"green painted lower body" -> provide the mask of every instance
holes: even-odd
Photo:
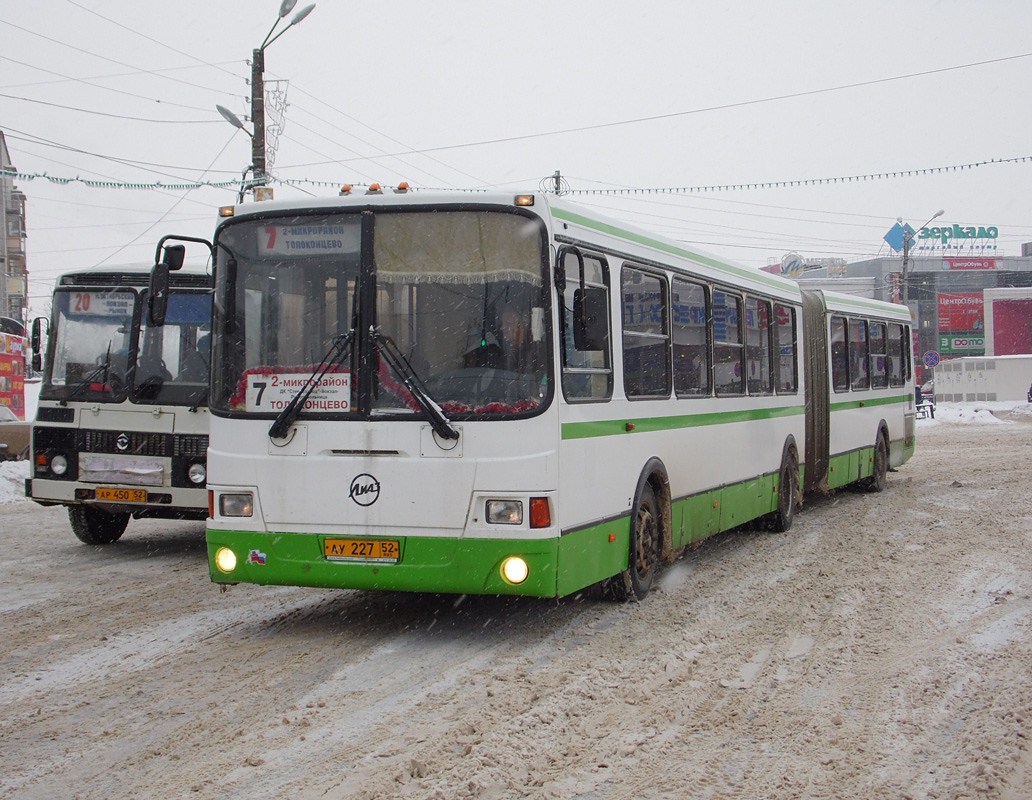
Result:
[[[560,598],[619,573],[628,568],[631,514],[627,514],[549,539],[482,539],[400,536],[400,558],[396,564],[328,561],[323,554],[324,535],[300,533],[267,533],[208,529],[206,535],[211,579],[217,583],[239,583],[441,593],[516,595]],[[686,546],[767,515],[777,509],[780,476],[774,473],[671,501],[671,550],[675,552]],[[874,446],[830,458],[828,489],[840,488],[873,475]],[[529,565],[528,579],[517,586],[502,579],[501,565],[506,556],[520,555]],[[215,566],[214,553],[223,546],[234,551],[238,565],[231,574],[223,573]],[[913,450],[913,440],[906,444],[902,441],[890,443],[890,464],[894,466],[908,459]],[[800,486],[805,467],[800,465]]]
[[[332,562],[323,556],[323,543],[327,536],[301,533],[262,533],[208,529],[206,533],[210,575],[213,582],[445,593],[515,595],[546,597],[564,596],[626,569],[629,558],[629,520],[627,518],[544,540],[421,537],[400,537],[400,557],[397,563]],[[520,555],[529,565],[529,577],[517,586],[502,579],[501,565],[506,556]],[[232,573],[224,573],[215,566],[214,553],[224,546],[234,551],[238,565]]]

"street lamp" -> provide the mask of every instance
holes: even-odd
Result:
[[[911,243],[915,235],[916,231],[910,230],[904,230],[903,255],[901,281],[901,296],[903,305],[908,305],[908,271],[910,256]],[[944,209],[940,209],[925,223],[918,230],[926,227],[930,222],[944,214]]]
[[[280,22],[296,5],[297,0],[282,0],[278,16],[260,46],[253,50],[252,59],[251,95],[253,133],[248,133],[239,119],[233,113],[221,106],[216,106],[219,113],[233,125],[243,130],[250,136],[252,143],[252,158],[253,182],[256,200],[271,199],[271,190],[265,189],[264,184],[266,180],[266,146],[264,70],[264,50],[292,27],[298,24],[314,10],[316,4],[310,4],[297,13],[287,26],[274,35],[273,34]]]

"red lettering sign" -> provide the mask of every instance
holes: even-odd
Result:
[[[949,331],[966,332],[982,330],[984,326],[983,299],[981,292],[976,293],[956,293],[940,294],[938,298],[938,326],[940,331]]]

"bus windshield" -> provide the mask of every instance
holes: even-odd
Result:
[[[53,357],[49,362],[41,397],[48,399],[117,403],[127,399],[144,404],[203,405],[206,400],[208,381],[207,343],[210,337],[211,295],[206,291],[171,289],[165,327],[152,327],[146,324],[145,304],[139,294],[131,287],[55,290],[52,339]]]
[[[221,227],[216,241],[222,267],[217,271],[216,328],[211,406],[216,412],[278,415],[300,391],[341,335],[354,331],[354,343],[338,363],[330,364],[305,400],[301,416],[387,417],[425,415],[429,400],[451,419],[538,413],[552,396],[546,307],[544,227],[539,219],[508,210],[389,210],[235,220]]]
[[[80,289],[55,291],[53,301],[52,357],[48,362],[41,394],[45,399],[81,399],[97,402],[120,402],[126,398],[128,388],[127,375],[133,341],[132,330],[137,311],[137,293],[131,289]]]

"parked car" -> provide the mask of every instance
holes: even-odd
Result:
[[[28,457],[31,429],[31,422],[19,420],[12,410],[6,406],[0,405],[0,460],[22,460]]]

